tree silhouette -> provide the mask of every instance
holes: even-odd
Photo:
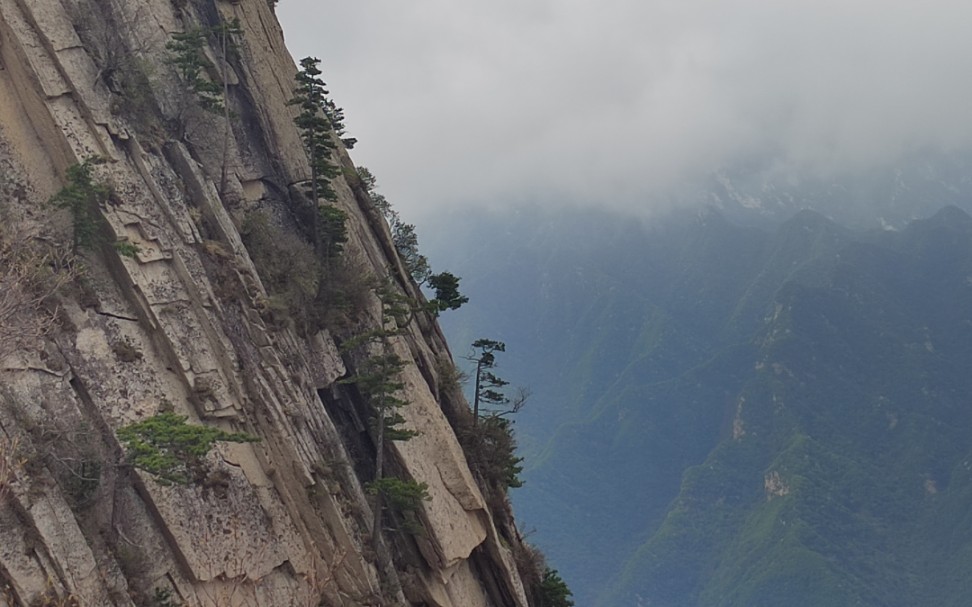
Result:
[[[466,359],[476,363],[475,384],[473,402],[474,423],[478,423],[480,417],[502,417],[519,411],[525,403],[529,396],[529,390],[522,388],[518,388],[517,393],[512,399],[505,394],[503,390],[510,383],[495,374],[492,370],[496,367],[496,352],[505,352],[505,342],[482,338],[473,342],[472,347],[476,352]],[[491,407],[488,411],[485,407]]]
[[[374,409],[375,444],[376,448],[374,479],[368,486],[368,491],[375,496],[373,516],[373,534],[376,551],[380,548],[380,531],[382,527],[383,502],[387,500],[396,509],[406,514],[415,510],[421,500],[428,499],[427,484],[385,476],[384,448],[386,441],[405,441],[417,436],[417,432],[401,427],[405,420],[398,410],[410,403],[401,396],[406,384],[400,378],[406,363],[393,351],[392,338],[403,333],[412,315],[410,300],[387,285],[375,290],[382,305],[382,327],[364,333],[344,344],[346,350],[365,344],[370,344],[378,347],[380,351],[366,359],[356,374],[341,383],[355,384]]]
[[[454,310],[457,309],[469,301],[468,297],[461,294],[458,289],[460,278],[449,272],[440,272],[442,273],[428,276],[428,285],[435,291],[435,298],[430,303],[434,313],[436,313],[450,309]]]
[[[320,256],[327,258],[339,255],[347,239],[346,222],[347,216],[343,211],[330,204],[320,205],[320,198],[333,203],[337,198],[330,182],[341,173],[332,160],[332,156],[337,147],[332,132],[332,123],[327,119],[328,93],[319,68],[320,60],[313,57],[306,57],[300,61],[301,68],[295,76],[296,84],[290,104],[298,107],[300,111],[294,121],[300,132],[311,170],[311,176],[305,186],[312,205],[312,227],[315,249]]]

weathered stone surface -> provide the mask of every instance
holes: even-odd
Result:
[[[416,480],[428,484],[430,500],[423,505],[428,522],[428,537],[419,543],[427,560],[439,568],[448,569],[467,558],[474,548],[482,543],[486,537],[486,530],[479,516],[485,506],[455,436],[421,375],[415,367],[407,367],[403,374],[410,405],[401,409],[408,428],[419,432],[418,436],[408,441],[394,443],[410,475]]]
[[[106,161],[95,167],[96,180],[112,187],[111,200],[99,210],[105,221],[105,246],[84,254],[85,277],[61,294],[58,330],[0,365],[0,436],[21,444],[26,460],[16,473],[16,492],[0,504],[0,585],[24,605],[46,593],[75,598],[85,605],[130,605],[162,588],[185,605],[404,605],[398,577],[408,570],[409,592],[442,607],[526,604],[523,587],[427,376],[434,361],[449,354],[427,318],[394,346],[408,364],[404,373],[407,424],[421,435],[389,449],[405,475],[428,484],[431,499],[421,506],[425,534],[399,540],[414,543],[422,557],[393,554],[396,563],[381,576],[372,544],[367,479],[368,407],[338,382],[349,373],[337,336],[325,330],[309,337],[263,321],[267,294],[238,230],[245,211],[258,206],[292,218],[295,186],[310,174],[290,105],[295,68],[267,0],[188,0],[0,0],[0,209],[9,229],[28,231],[46,242],[71,240],[70,217],[44,203],[61,187],[66,167],[97,155]],[[175,411],[193,421],[258,435],[259,443],[223,445],[208,455],[205,475],[189,486],[166,486],[128,464],[116,431],[162,411]],[[244,31],[239,57],[227,73],[231,108],[239,118],[227,129],[220,116],[202,111],[166,59],[170,34],[216,20],[238,18]],[[417,294],[392,250],[387,227],[342,177],[334,181],[338,206],[349,214],[347,254],[374,276],[391,274],[405,293]],[[350,445],[317,393],[341,393],[358,436]],[[475,551],[505,588],[495,597],[478,578],[469,560]],[[119,85],[124,70],[144,77],[137,92]],[[137,246],[134,256],[120,255],[111,240]],[[135,114],[118,109],[141,102]]]

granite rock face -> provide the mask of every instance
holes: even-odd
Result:
[[[428,485],[430,498],[417,513],[421,532],[385,531],[388,556],[373,551],[369,500],[363,488],[374,445],[368,429],[366,402],[340,382],[358,361],[337,347],[342,336],[324,329],[311,334],[271,320],[263,280],[239,234],[248,214],[259,212],[294,230],[293,212],[309,169],[289,105],[296,69],[267,0],[0,0],[0,213],[6,238],[51,244],[70,241],[70,218],[47,201],[64,186],[67,167],[96,156],[95,178],[113,191],[99,211],[111,240],[135,245],[126,251],[107,245],[82,254],[84,269],[53,297],[57,322],[46,334],[2,355],[0,370],[0,605],[426,605],[465,607],[528,604],[510,547],[520,542],[506,516],[494,518],[471,471],[448,418],[464,415],[464,403],[443,393],[436,374],[452,358],[433,318],[418,316],[391,345],[408,364],[403,374],[406,425],[421,434],[385,449],[395,472]],[[221,444],[206,457],[207,477],[185,486],[166,485],[128,465],[116,431],[165,410],[188,416],[190,421],[256,435],[259,443]],[[350,157],[338,151],[346,175],[333,181],[338,207],[349,215],[346,257],[368,276],[388,276],[399,293],[422,297],[395,254],[387,227],[354,177]],[[237,18],[243,31],[232,59],[223,62],[210,47],[212,80],[224,83],[231,118],[202,110],[173,67],[165,46],[174,33],[231,22]],[[341,330],[346,336],[380,326],[382,305],[368,293]],[[23,312],[43,317],[50,309]]]

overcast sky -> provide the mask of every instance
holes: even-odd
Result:
[[[345,109],[349,134],[360,140],[351,156],[377,174],[381,191],[409,218],[445,206],[551,200],[639,207],[649,205],[679,179],[692,179],[730,165],[754,161],[786,171],[852,171],[895,160],[908,151],[930,146],[959,147],[972,144],[972,2],[943,0],[600,0],[499,0],[465,2],[454,0],[280,0],[276,8],[294,58],[318,56],[334,100]]]

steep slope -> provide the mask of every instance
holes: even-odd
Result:
[[[299,186],[311,173],[289,106],[295,70],[270,5],[264,0],[108,0],[1,0],[0,5],[0,206],[4,247],[42,251],[27,264],[41,284],[48,270],[67,281],[47,303],[59,322],[0,355],[0,604],[159,605],[527,605],[513,552],[524,552],[506,508],[494,519],[450,424],[469,415],[460,395],[439,380],[438,372],[451,366],[449,351],[433,319],[420,313],[390,345],[405,362],[402,415],[418,437],[384,447],[395,474],[428,485],[429,500],[419,503],[416,528],[374,529],[364,488],[376,450],[369,427],[370,407],[355,389],[339,381],[359,369],[368,353],[343,351],[339,344],[383,325],[381,303],[368,287],[368,277],[388,276],[395,291],[421,302],[421,293],[401,268],[385,225],[357,181],[349,157],[340,151],[335,205],[348,215],[345,273],[331,276],[330,330],[301,330],[278,308],[260,252],[246,249],[239,229],[255,217],[269,218],[278,247],[300,240],[300,209],[308,206]],[[130,465],[116,434],[120,428],[166,410],[221,429],[251,432],[260,442],[220,445],[205,461],[206,474],[187,486],[167,485]],[[229,113],[207,112],[179,74],[165,45],[179,32],[218,32],[236,19],[241,29],[230,54],[206,40],[204,78],[222,84]],[[92,176],[112,193],[94,213],[103,243],[73,257],[71,216],[47,202],[64,184],[69,166],[96,158]],[[45,310],[18,311],[17,321],[44,327]],[[22,292],[8,271],[2,283],[7,296]],[[275,251],[297,268],[297,247]]]

